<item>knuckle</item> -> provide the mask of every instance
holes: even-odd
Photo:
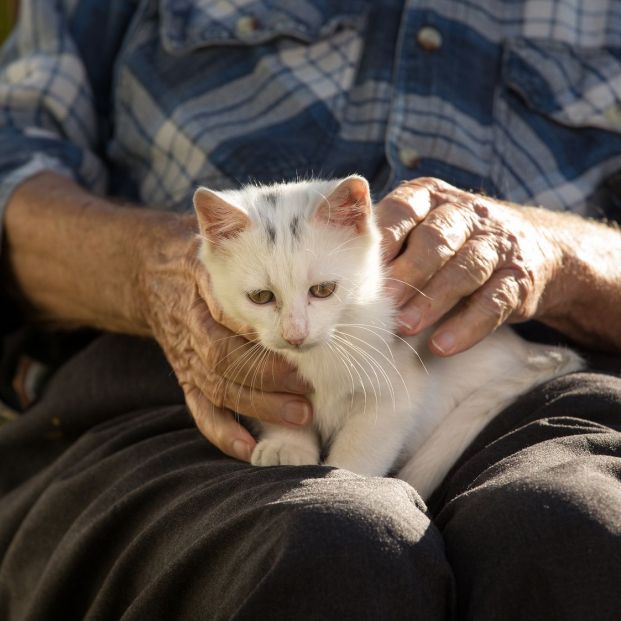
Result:
[[[493,271],[495,263],[495,255],[490,250],[486,243],[470,243],[464,247],[463,251],[457,254],[453,262],[458,278],[462,279],[468,285],[481,285],[489,279]]]
[[[442,197],[448,193],[451,194],[457,190],[455,187],[440,179],[433,177],[418,177],[418,178],[402,182],[399,187],[403,187],[417,189],[422,189],[426,190],[434,203],[437,203],[441,201]]]
[[[402,185],[411,186],[421,186],[434,191],[438,191],[449,188],[453,187],[448,184],[440,179],[433,177],[418,177],[418,178],[411,180],[403,182]]]
[[[232,354],[229,343],[231,339],[223,339],[221,340],[216,340],[211,342],[209,346],[209,352],[208,359],[213,370],[222,376],[227,370],[231,363],[230,359]]]
[[[217,377],[213,375],[209,375],[206,380],[204,394],[209,402],[209,406],[212,407],[223,408],[225,404],[228,400],[229,384],[223,377]]]
[[[510,286],[503,283],[501,286],[487,289],[482,291],[478,299],[479,309],[486,315],[497,320],[499,324],[506,319],[511,313],[516,305],[515,293]]]
[[[461,260],[457,261],[455,267],[458,273],[458,277],[462,282],[468,286],[479,286],[485,283],[489,279],[490,271],[487,266],[468,257],[466,260]]]
[[[527,297],[532,290],[534,285],[535,279],[535,273],[527,269],[518,269],[514,271],[513,278],[518,287],[519,290],[523,297]]]
[[[395,201],[396,205],[391,205],[391,209],[396,208],[407,208],[409,198],[412,193],[412,186],[405,183],[402,183],[393,190],[389,192],[380,204],[382,206]]]
[[[514,307],[511,317],[513,321],[525,321],[534,315],[536,311],[537,303],[536,297],[534,293],[534,280],[532,274],[528,270],[515,269],[510,271],[513,284],[515,300]]]
[[[481,197],[474,195],[471,203],[472,209],[482,223],[487,223],[491,215],[491,205]]]
[[[420,233],[424,236],[426,243],[429,247],[431,252],[443,258],[454,256],[455,251],[446,233],[446,218],[443,216],[436,216],[428,219],[419,224]]]
[[[514,264],[502,270],[505,275],[504,279],[511,284],[515,290],[517,298],[525,301],[531,296],[535,286],[536,276],[534,271],[529,269],[524,265],[518,264]]]
[[[478,307],[482,314],[487,317],[492,318],[499,324],[505,315],[506,309],[505,302],[497,295],[487,295],[481,296],[478,300]]]

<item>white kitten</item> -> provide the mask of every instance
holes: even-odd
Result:
[[[366,475],[384,475],[393,469],[427,498],[474,437],[503,407],[534,385],[581,367],[581,359],[569,350],[526,343],[508,328],[502,328],[463,354],[444,359],[432,356],[425,345],[430,332],[405,340],[393,335],[395,309],[383,290],[379,232],[374,220],[368,185],[363,177],[351,176],[343,180],[309,181],[218,192],[199,187],[193,199],[203,239],[201,257],[210,275],[213,293],[226,314],[255,329],[262,345],[291,361],[314,390],[309,397],[313,405],[314,428],[294,429],[260,422],[259,441],[252,455],[253,465],[318,464],[325,449],[325,463]]]

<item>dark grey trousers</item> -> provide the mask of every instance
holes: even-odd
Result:
[[[555,380],[523,397],[485,429],[447,478],[426,508],[411,487],[401,481],[385,478],[369,479],[324,467],[255,468],[222,456],[195,429],[169,367],[153,342],[104,335],[74,357],[55,374],[42,400],[16,421],[0,427],[0,620],[11,621],[256,619],[260,620],[365,619],[590,620],[621,619],[621,379],[609,375],[581,373]]]

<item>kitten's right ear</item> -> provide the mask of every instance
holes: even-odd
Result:
[[[368,181],[359,175],[351,175],[346,178],[333,190],[331,194],[323,199],[316,210],[314,216],[316,220],[324,223],[350,227],[354,227],[359,234],[366,230],[371,216],[371,201]]]
[[[201,233],[213,244],[217,246],[228,239],[234,238],[250,225],[250,220],[244,211],[222,198],[219,194],[204,187],[199,187],[194,194],[193,201]]]

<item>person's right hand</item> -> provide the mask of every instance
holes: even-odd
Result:
[[[261,347],[254,335],[242,326],[234,325],[222,313],[211,295],[207,271],[197,257],[199,241],[193,219],[178,216],[169,230],[158,230],[149,235],[142,253],[141,281],[138,286],[140,309],[171,365],[184,392],[188,407],[200,431],[224,453],[248,462],[256,442],[252,436],[235,418],[234,412],[262,420],[294,427],[310,423],[312,415],[311,405],[303,396],[308,390],[293,368],[281,358]]]

